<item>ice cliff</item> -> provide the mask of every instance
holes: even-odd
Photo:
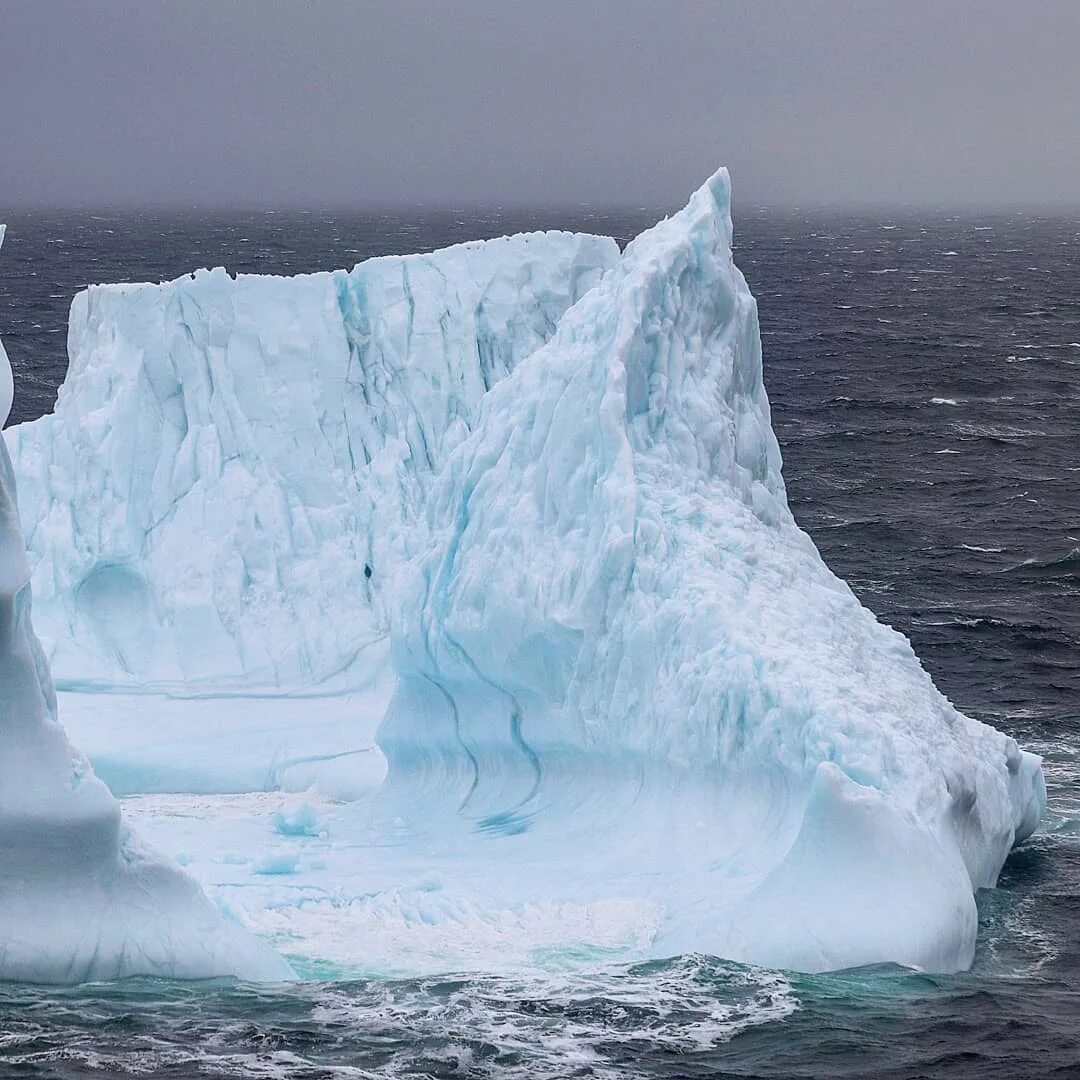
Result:
[[[164,687],[180,692],[347,692],[382,673],[395,690],[378,735],[390,773],[370,812],[392,845],[357,844],[364,898],[404,896],[426,933],[449,913],[540,911],[538,926],[617,911],[650,956],[701,950],[744,961],[816,970],[889,960],[945,972],[971,963],[977,922],[973,891],[993,884],[1010,847],[1034,828],[1045,801],[1039,762],[1006,737],[958,713],[935,688],[904,638],[879,622],[829,570],[789,512],[764,388],[755,302],[732,260],[727,173],[721,171],[676,215],[638,237],[621,256],[613,242],[563,234],[520,237],[365,263],[351,271],[289,279],[200,274],[161,286],[101,286],[75,299],[69,338],[71,369],[54,414],[9,433],[42,617],[63,686],[102,689]],[[301,737],[321,707],[310,701],[294,715]],[[417,866],[392,862],[411,850]]]
[[[550,232],[461,245],[429,255],[372,259],[349,271],[280,278],[204,271],[166,284],[95,286],[75,298],[69,324],[70,367],[54,413],[10,432],[40,627],[60,686],[221,687],[276,690],[363,682],[372,666],[365,649],[386,635],[386,585],[414,542],[432,476],[470,427],[484,392],[550,336],[562,314],[618,259],[618,247],[607,239]]]
[[[57,718],[56,699],[48,668],[32,626],[29,574],[15,500],[15,480],[6,448],[0,445],[0,979],[63,983],[141,975],[200,978],[230,974],[265,980],[290,976],[286,965],[213,907],[194,881],[141,843],[123,824],[117,802],[67,740]],[[13,382],[8,358],[0,344],[0,413],[5,420],[12,402]]]

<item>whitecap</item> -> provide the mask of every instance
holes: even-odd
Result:
[[[698,955],[688,955],[662,964],[610,969],[592,974],[569,977],[512,979],[484,978],[466,981],[450,990],[448,999],[422,984],[414,995],[390,991],[379,1001],[360,998],[348,987],[329,987],[321,993],[312,1019],[327,1024],[382,1033],[396,1026],[435,1042],[446,1040],[460,1058],[461,1043],[478,1039],[522,1055],[521,1071],[500,1072],[507,1077],[566,1076],[571,1061],[595,1077],[623,1077],[625,1069],[609,1067],[611,1047],[631,1048],[647,1037],[649,1044],[679,1055],[721,1045],[752,1028],[785,1020],[802,1007],[789,980],[777,972],[736,965]],[[527,1004],[537,1000],[545,1002],[544,1016],[558,1018],[558,1025],[545,1024]],[[633,1026],[619,1021],[630,1013],[636,1017]]]

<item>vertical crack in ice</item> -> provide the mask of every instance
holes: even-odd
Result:
[[[460,716],[456,702],[451,694],[434,679],[428,679],[429,683],[436,688],[445,701],[450,711],[452,724],[456,739],[471,768],[471,782],[468,790],[458,806],[458,813],[464,811],[479,786],[480,772],[479,762],[467,744],[462,733]]]

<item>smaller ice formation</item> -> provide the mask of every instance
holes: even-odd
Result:
[[[193,880],[141,843],[123,824],[118,804],[66,738],[57,718],[56,701],[49,669],[31,624],[29,573],[15,500],[15,481],[6,447],[0,447],[0,980],[69,983],[142,975],[194,978],[233,975],[255,979],[289,978],[287,965],[214,907]],[[13,381],[7,356],[0,344],[0,414],[5,421],[12,403]]]

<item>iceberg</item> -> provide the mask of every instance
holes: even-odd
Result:
[[[117,802],[68,742],[57,718],[56,698],[48,667],[32,626],[29,574],[15,500],[15,480],[6,448],[0,445],[0,980],[68,983],[143,975],[195,978],[234,975],[255,979],[290,978],[288,965],[213,906],[193,879],[142,843],[123,823]],[[13,383],[9,360],[0,344],[0,422],[6,419],[12,403]]]
[[[811,972],[886,961],[946,972],[971,965],[977,926],[974,892],[993,885],[1010,848],[1034,830],[1046,802],[1039,760],[1004,735],[958,712],[935,687],[903,636],[880,623],[828,569],[789,511],[763,380],[756,305],[732,258],[728,175],[721,169],[676,213],[619,250],[612,240],[558,233],[506,238],[287,280],[204,272],[166,284],[93,287],[72,305],[69,372],[54,414],[9,432],[36,593],[59,682],[80,718],[77,734],[109,780],[128,792],[308,792],[304,817],[251,796],[263,823],[179,822],[168,797],[143,804],[148,835],[196,853],[190,867],[214,894],[241,905],[245,922],[325,970],[417,972],[513,963],[551,965],[696,952]],[[142,718],[148,698],[160,703],[167,748]]]

